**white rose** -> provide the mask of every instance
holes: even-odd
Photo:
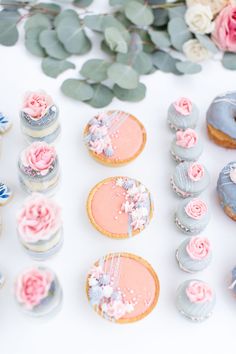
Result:
[[[214,16],[219,13],[222,9],[230,3],[230,0],[186,0],[187,5],[188,7],[193,6],[197,4],[201,4],[207,6],[207,5],[210,6],[212,12]]]
[[[209,58],[211,55],[211,53],[204,47],[202,45],[197,39],[191,39],[184,43],[183,47],[183,51],[187,58],[189,60],[193,62],[200,62],[204,60]]]
[[[194,5],[188,8],[185,14],[185,20],[191,32],[195,33],[204,34],[208,33],[207,34],[212,32],[214,28],[213,15],[210,7],[199,4]]]

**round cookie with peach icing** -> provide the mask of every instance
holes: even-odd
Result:
[[[146,187],[138,181],[134,179],[126,177],[110,177],[97,184],[90,192],[87,202],[87,210],[90,221],[97,230],[103,234],[112,238],[120,239],[134,236],[141,232],[149,223],[153,214],[153,205],[150,194]]]
[[[199,112],[197,106],[193,103],[187,98],[183,97],[181,97],[176,101],[171,104],[168,110],[167,121],[169,125],[170,128],[175,131],[181,130],[182,131],[186,130],[188,128],[192,128],[194,129],[196,125],[199,118]]]
[[[99,162],[109,166],[120,166],[128,163],[135,159],[143,150],[146,143],[146,130],[140,121],[134,115],[121,111],[115,110],[111,111],[101,112],[91,119],[87,125],[84,132],[84,138],[90,154],[94,158]]]
[[[171,145],[171,147],[170,151],[173,158],[176,162],[190,161],[194,161],[198,160],[198,159],[202,153],[203,149],[203,146],[201,141],[198,136],[198,135],[195,130],[189,128],[184,131],[177,131],[174,139]]]
[[[228,163],[222,170],[219,175],[217,183],[217,190],[220,202],[221,205],[224,211],[229,217],[235,221],[236,221],[236,161],[235,161]]]
[[[86,285],[86,290],[88,298],[95,311],[100,315],[106,319],[116,323],[130,323],[140,320],[145,317],[153,310],[157,303],[160,289],[159,281],[155,271],[149,263],[140,257],[127,253],[115,253],[106,256],[96,262],[88,274]]]

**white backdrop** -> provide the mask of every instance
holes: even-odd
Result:
[[[206,133],[205,116],[207,108],[214,96],[222,92],[235,89],[236,73],[224,70],[218,62],[207,63],[202,73],[195,76],[178,77],[160,72],[144,77],[142,81],[148,86],[147,96],[144,101],[136,104],[113,101],[109,108],[129,111],[141,119],[146,127],[148,136],[146,148],[136,161],[124,167],[115,169],[100,165],[90,158],[82,141],[82,134],[85,124],[97,111],[84,104],[69,99],[60,94],[59,85],[67,77],[76,76],[76,72],[67,72],[57,80],[51,79],[43,75],[40,69],[40,60],[30,55],[24,48],[22,36],[19,42],[14,48],[0,47],[0,73],[1,83],[0,110],[11,117],[14,123],[12,130],[4,137],[0,163],[0,177],[14,189],[14,199],[5,207],[1,209],[4,225],[0,245],[0,269],[5,272],[7,279],[5,287],[0,291],[0,354],[82,353],[86,354],[131,352],[142,353],[188,353],[210,352],[223,350],[228,354],[235,353],[235,329],[236,301],[227,288],[228,275],[236,261],[236,239],[234,222],[224,215],[218,204],[215,189],[218,173],[224,165],[236,157],[236,153],[216,146],[208,140]],[[46,263],[56,271],[61,281],[64,291],[64,302],[62,310],[57,316],[49,321],[41,321],[29,319],[20,313],[14,302],[13,293],[13,281],[18,272],[33,262],[24,252],[17,241],[15,215],[25,196],[19,185],[16,165],[19,152],[27,145],[20,131],[18,113],[23,93],[27,90],[33,90],[39,88],[45,89],[51,95],[59,106],[62,126],[62,136],[57,146],[61,164],[62,176],[61,186],[55,197],[63,206],[65,243],[60,253]],[[181,282],[191,277],[178,269],[174,256],[175,249],[185,237],[173,225],[173,212],[178,203],[178,198],[174,196],[169,187],[169,179],[175,165],[169,155],[169,147],[173,136],[166,126],[166,114],[169,104],[179,96],[187,96],[197,103],[201,112],[199,129],[205,148],[201,160],[208,168],[211,175],[211,185],[204,195],[209,201],[212,212],[212,220],[203,234],[211,239],[213,250],[213,262],[209,268],[199,274],[198,278],[208,281],[217,291],[217,303],[213,316],[205,322],[200,324],[191,323],[180,316],[175,307],[175,290]],[[129,325],[115,325],[100,318],[92,309],[87,301],[84,289],[87,270],[96,259],[111,251],[127,251],[135,253],[147,259],[157,271],[161,285],[161,292],[158,306],[145,320]],[[118,174],[140,179],[152,192],[155,205],[155,215],[149,227],[138,236],[132,239],[116,241],[101,235],[89,224],[85,208],[86,198],[91,187],[100,180]],[[99,2],[97,0],[91,8],[97,11],[108,1]],[[76,58],[78,67],[84,59]]]

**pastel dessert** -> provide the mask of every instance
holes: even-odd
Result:
[[[21,128],[23,133],[26,137],[29,142],[39,141],[43,141],[49,143],[54,142],[58,137],[60,133],[61,129],[58,117],[59,113],[58,108],[53,101],[52,98],[43,91],[38,91],[34,92],[27,92],[25,95],[20,113],[21,124]]]
[[[24,248],[31,257],[37,260],[45,260],[59,251],[63,243],[62,230],[61,208],[51,199],[48,198],[41,194],[35,193],[26,199],[23,206],[17,216],[17,228],[19,239]]]
[[[235,297],[236,293],[236,267],[234,267],[231,272],[231,281],[229,287],[230,291],[231,289]]]
[[[176,252],[176,258],[178,262],[180,269],[186,272],[191,273],[195,273],[203,270],[208,267],[211,261],[212,257],[212,253],[210,243],[208,239],[204,237],[197,236],[193,236],[193,237],[185,239],[178,248]]]
[[[50,194],[54,191],[58,184],[60,175],[58,157],[55,148],[51,146],[44,142],[34,142],[23,151],[20,156],[18,164],[19,170],[19,176],[21,184],[26,191],[30,193],[33,192],[38,192]]]
[[[95,311],[100,315],[106,319],[116,323],[130,323],[140,320],[145,317],[153,310],[157,303],[160,289],[158,278],[154,270],[148,262],[141,258],[132,254],[126,253],[117,253],[107,255],[94,264],[88,275],[86,285],[86,290],[88,298]]]
[[[196,105],[187,98],[182,97],[177,100],[171,104],[168,110],[167,121],[169,125],[170,128],[175,131],[181,130],[182,131],[186,130],[188,128],[192,128],[193,130],[196,126],[197,122],[199,118],[199,111]]]
[[[205,201],[199,198],[188,198],[181,201],[175,213],[175,223],[178,228],[184,233],[191,236],[196,235],[200,233],[205,229],[209,222],[210,218],[210,214],[209,209]]]
[[[207,126],[209,137],[217,144],[223,147],[235,149],[236,147],[236,121],[235,123],[236,115],[236,91],[228,92],[224,94],[217,96],[213,101],[208,109],[206,118],[207,122]]]
[[[216,299],[215,294],[211,287],[207,283],[200,280],[192,279],[193,280],[188,280],[181,284],[177,291],[176,302],[177,308],[182,315],[191,320],[196,322],[200,322],[205,320],[211,316],[214,308]]]
[[[0,206],[2,206],[6,204],[11,198],[12,196],[12,192],[10,188],[5,184],[1,182],[0,183]]]
[[[11,127],[12,124],[8,118],[9,117],[4,116],[3,113],[0,112],[0,135],[2,135],[6,133]]]
[[[229,217],[235,221],[236,221],[236,161],[235,161],[228,163],[222,170],[219,175],[219,177],[217,183],[217,190],[220,203],[224,211]]]
[[[184,131],[177,131],[174,139],[172,142],[170,151],[172,156],[176,162],[193,161],[197,161],[201,154],[202,154],[203,148],[202,142],[199,139],[198,135],[195,130],[189,128]]]
[[[183,162],[178,164],[171,178],[171,184],[172,188],[179,197],[185,198],[192,197],[196,197],[208,187],[210,181],[209,174],[207,170],[204,165],[196,162]]]
[[[97,230],[103,234],[110,237],[120,239],[134,236],[141,232],[149,223],[152,217],[153,211],[153,206],[149,192],[145,186],[138,181],[127,177],[112,177],[104,180],[97,184],[90,192],[87,202],[87,210],[90,221]]]
[[[20,273],[16,279],[15,284],[15,298],[18,305],[21,310],[28,315],[36,317],[41,317],[51,315],[56,313],[60,309],[62,301],[62,289],[59,282],[57,277],[53,271],[48,268],[35,266],[31,268],[27,269]]]
[[[146,143],[146,130],[140,121],[131,114],[121,111],[116,110],[112,111],[108,111],[100,113],[90,120],[85,129],[84,134],[84,138],[90,154],[94,158],[99,162],[109,166],[118,166],[126,164],[135,159],[142,151]]]

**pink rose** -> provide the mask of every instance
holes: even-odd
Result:
[[[48,296],[49,289],[53,280],[53,275],[50,271],[46,269],[33,268],[26,271],[19,275],[16,281],[16,297],[18,301],[24,305],[24,307],[30,310],[34,307],[40,304],[41,301]]]
[[[26,242],[35,243],[41,240],[48,240],[53,234],[57,232],[62,225],[61,214],[61,210],[59,206],[52,200],[40,194],[36,193],[26,199],[23,207],[20,211],[17,218],[18,226],[18,232],[22,239]]]
[[[197,237],[192,237],[186,247],[186,250],[189,255],[192,259],[199,260],[201,260],[207,257],[210,251],[210,244],[208,239],[203,237],[195,236]]]
[[[52,98],[44,92],[43,91],[39,91],[37,92],[28,92],[26,93],[24,98],[22,110],[26,113],[30,115],[33,119],[37,120],[43,117],[46,112],[53,104]]]
[[[223,51],[225,51],[236,52],[236,6],[230,5],[229,5],[222,10],[217,17],[215,21],[215,29],[213,33],[212,34],[212,38],[219,48]]]
[[[211,301],[213,297],[212,289],[209,286],[209,285],[203,282],[199,281],[191,281],[186,289],[186,294],[190,301],[190,302],[197,303],[202,303]]]
[[[21,158],[22,158],[22,162],[25,167],[30,167],[32,170],[37,171],[43,176],[47,174],[50,168],[54,162],[56,158],[56,152],[54,147],[47,144],[48,143],[40,142],[34,142],[27,148],[23,151]]]
[[[185,211],[187,215],[191,218],[198,220],[202,218],[207,212],[208,208],[205,202],[197,198],[193,199],[185,206]]]
[[[184,131],[177,131],[176,136],[176,145],[186,148],[190,148],[196,145],[198,141],[198,136],[196,132],[192,129],[189,128]]]
[[[177,112],[185,116],[191,115],[190,114],[192,110],[192,103],[189,99],[185,98],[182,97],[173,104]]]
[[[195,181],[199,181],[203,177],[205,172],[204,169],[203,165],[202,165],[198,163],[192,163],[189,168],[188,171],[188,175],[191,180]]]

